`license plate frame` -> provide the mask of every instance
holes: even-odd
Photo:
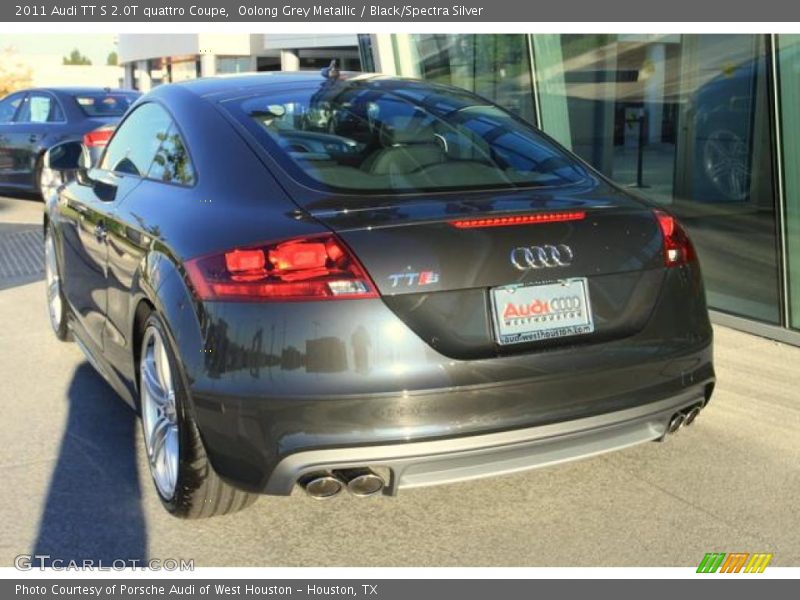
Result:
[[[579,277],[541,283],[507,285],[490,288],[490,307],[494,329],[494,338],[497,344],[504,346],[535,342],[550,339],[587,335],[595,330],[587,277]]]

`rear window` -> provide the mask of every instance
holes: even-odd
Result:
[[[285,168],[293,177],[313,187],[354,192],[383,193],[509,187],[556,186],[579,182],[588,177],[584,167],[528,124],[477,96],[442,86],[420,82],[377,79],[323,81],[314,87],[298,88],[227,101],[225,106]]]
[[[136,94],[116,93],[86,93],[74,95],[75,100],[84,113],[89,117],[119,117],[123,115],[138,96]]]

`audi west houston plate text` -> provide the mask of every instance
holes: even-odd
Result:
[[[121,120],[98,162],[75,140],[50,148],[44,167],[75,174],[47,198],[45,222],[47,292],[52,329],[61,340],[73,339],[119,395],[140,413],[154,486],[166,510],[179,517],[205,517],[242,509],[261,494],[289,495],[297,485],[317,499],[343,492],[365,496],[513,472],[563,462],[666,437],[697,417],[713,391],[712,336],[698,262],[691,242],[672,214],[618,187],[535,128],[488,101],[459,89],[415,80],[342,72],[334,64],[320,73],[274,73],[167,84],[138,99]]]

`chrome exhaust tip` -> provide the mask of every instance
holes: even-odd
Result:
[[[683,425],[688,426],[692,424],[700,413],[702,407],[696,406],[689,410],[686,414]]]
[[[344,489],[344,485],[343,481],[329,473],[314,473],[303,477],[298,482],[309,496],[318,500],[323,500],[332,498],[336,496]]]
[[[338,471],[335,474],[346,483],[348,491],[353,495],[357,497],[366,497],[375,495],[381,492],[385,486],[385,482],[382,477],[370,469],[366,468],[360,468],[356,469],[349,469]]]
[[[684,425],[686,417],[683,413],[676,413],[671,419],[668,425],[667,433],[672,434],[678,431],[679,428]]]

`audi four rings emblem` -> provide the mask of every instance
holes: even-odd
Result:
[[[510,260],[513,266],[519,270],[523,270],[567,266],[571,264],[574,256],[572,249],[568,246],[564,244],[550,245],[518,247],[512,249],[510,255]]]

